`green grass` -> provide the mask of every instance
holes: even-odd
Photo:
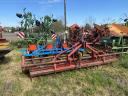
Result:
[[[62,73],[52,74],[47,76],[43,76],[35,78],[31,81],[28,76],[22,73],[20,66],[20,55],[17,50],[13,51],[7,55],[7,57],[6,62],[3,62],[0,66],[0,96],[128,96],[128,62],[128,56],[123,56],[123,59],[119,59],[118,61],[108,65],[90,68],[63,72]],[[9,62],[7,59],[10,59]]]

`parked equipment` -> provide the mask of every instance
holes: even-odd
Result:
[[[60,72],[68,70],[72,70],[81,68],[86,67],[101,65],[103,65],[114,61],[118,59],[117,58],[119,54],[113,53],[108,53],[101,50],[100,50],[94,46],[93,45],[93,44],[86,41],[84,40],[87,40],[83,38],[86,38],[81,33],[80,27],[77,25],[73,25],[70,29],[70,38],[69,43],[73,45],[69,45],[69,48],[62,48],[64,47],[50,49],[46,49],[46,48],[42,46],[38,46],[36,50],[30,53],[29,53],[22,55],[22,60],[21,67],[23,72],[25,72],[29,73],[30,77],[33,77],[48,74],[53,73]],[[81,38],[75,38],[76,34],[78,35],[76,36],[81,36]]]
[[[9,53],[11,50],[9,47],[9,42],[5,39],[3,38],[2,33],[4,30],[0,25],[0,60],[2,61],[3,60],[5,55]]]

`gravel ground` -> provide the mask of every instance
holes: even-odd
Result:
[[[16,35],[15,33],[3,33],[3,38],[5,38],[10,41],[15,41],[19,39]]]

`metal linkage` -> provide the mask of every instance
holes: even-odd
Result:
[[[80,45],[82,44],[78,43],[76,44],[70,49],[69,50],[73,49],[72,50],[69,54],[63,54],[67,51],[64,51],[57,55],[44,57],[40,58],[24,58],[26,57],[22,56],[22,61],[21,65],[23,72],[24,72],[28,71],[30,76],[32,77],[48,74],[53,73],[60,72],[68,70],[72,70],[81,68],[86,67],[101,65],[109,63],[114,61],[117,60],[117,55],[115,54],[110,54],[102,53],[102,54],[89,45],[86,45],[89,51],[90,49],[91,53],[87,56],[87,53],[85,56],[81,56],[80,54],[76,56],[76,54],[78,51],[78,49],[82,46]],[[97,57],[95,56],[98,55]]]

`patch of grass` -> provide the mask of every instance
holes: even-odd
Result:
[[[11,58],[11,61],[4,65],[3,63],[0,67],[1,70],[0,71],[0,96],[2,96],[4,93],[4,96],[127,96],[128,94],[128,73],[127,68],[123,67],[120,62],[116,62],[112,64],[104,66],[91,68],[86,68],[78,70],[68,71],[60,73],[47,75],[48,76],[44,76],[33,78],[32,82],[26,75],[22,73],[20,66],[20,62],[21,62],[19,54],[17,50],[14,50],[10,53],[9,53],[7,57]],[[4,90],[7,89],[7,91]]]
[[[123,55],[120,59],[119,64],[120,66],[126,69],[128,69],[128,55]]]
[[[19,41],[14,41],[10,43],[10,47],[13,49],[16,49],[22,47],[22,48],[26,48],[27,46],[27,41],[23,40],[17,40]]]
[[[105,76],[103,72],[102,71],[98,71],[96,70],[94,71],[89,71],[91,72],[87,73],[91,75],[88,75],[87,82],[91,84],[96,87],[100,86],[104,86],[103,87],[107,85],[111,85],[113,83],[111,79],[111,78]]]
[[[82,93],[83,93],[88,96],[93,95],[95,92],[96,91],[95,88],[89,87],[91,88],[84,88],[82,89]]]
[[[20,82],[16,81],[6,80],[8,81],[1,82],[0,87],[0,96],[18,96],[18,94],[22,92],[21,86]]]

